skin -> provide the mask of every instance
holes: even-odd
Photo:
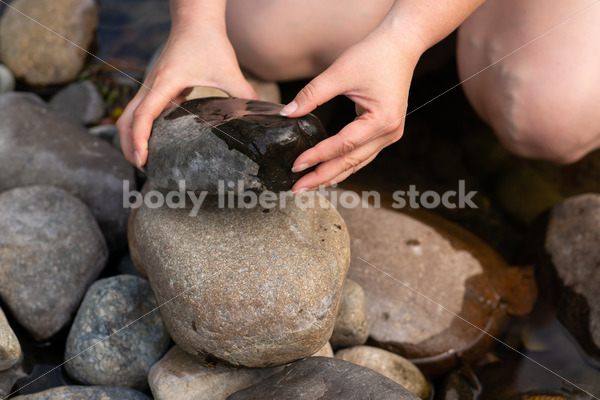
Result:
[[[301,2],[290,0],[228,0],[171,0],[172,30],[164,51],[142,88],[126,109],[117,123],[125,156],[130,162],[139,167],[146,163],[148,139],[153,121],[164,109],[182,102],[188,88],[196,86],[216,87],[235,97],[256,98],[256,94],[242,76],[239,64],[266,80],[284,80],[315,77],[281,113],[290,117],[298,117],[306,114],[337,95],[345,95],[356,103],[357,118],[335,135],[300,155],[294,163],[294,172],[319,164],[317,168],[296,183],[293,190],[297,192],[341,181],[367,164],[385,147],[401,138],[411,78],[417,61],[424,51],[456,29],[484,0],[451,0],[440,2],[425,0],[375,0],[368,2],[357,0],[309,0]],[[487,4],[467,21],[459,36],[459,65],[463,78],[494,62],[489,49],[493,48],[499,57],[521,46],[532,32],[537,35],[544,31],[539,28],[561,16],[585,1],[575,0],[573,7],[547,7],[547,1],[559,4],[559,0],[488,0]],[[543,125],[533,129],[518,118],[509,118],[518,112],[514,102],[502,102],[486,84],[511,99],[515,96],[513,81],[497,71],[514,70],[512,64],[503,62],[482,74],[482,78],[467,82],[466,91],[475,108],[496,130],[507,147],[515,152],[536,157],[528,148],[541,149],[541,157],[551,154],[541,142],[562,144],[560,136],[549,141]],[[534,61],[540,54],[516,53],[541,76],[550,75],[557,61],[578,51],[570,45],[571,52],[561,52],[547,65]],[[530,104],[538,89],[549,86],[542,80],[534,87],[523,85],[521,106]],[[600,143],[575,135],[573,148],[583,154]],[[588,123],[587,135],[600,139],[598,124]],[[588,61],[590,73],[598,70],[598,56]],[[586,150],[575,144],[586,141]],[[598,28],[590,28],[593,34],[598,35]],[[543,132],[536,139],[534,130]],[[584,39],[574,31],[574,38]],[[537,18],[525,17],[537,13]]]

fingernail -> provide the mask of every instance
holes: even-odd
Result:
[[[296,101],[292,101],[283,108],[279,113],[279,114],[283,116],[287,116],[294,112],[298,109],[298,104]]]
[[[291,171],[294,173],[301,172],[307,169],[309,165],[307,163],[303,163],[297,166],[292,167]]]
[[[298,194],[304,193],[304,192],[308,191],[308,188],[299,188],[301,189],[293,190],[293,193],[297,195]]]
[[[137,151],[134,153],[134,157],[136,165],[136,166],[138,169],[141,168],[142,164],[141,162],[141,158],[138,152]]]

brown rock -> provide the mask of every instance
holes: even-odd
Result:
[[[0,371],[4,371],[10,368],[18,362],[21,356],[21,349],[20,344],[15,334],[9,324],[3,311],[0,308]]]
[[[337,317],[332,336],[330,339],[332,346],[336,348],[361,345],[365,343],[368,337],[368,328],[365,293],[361,287],[354,281],[347,279],[343,289],[339,314]]]

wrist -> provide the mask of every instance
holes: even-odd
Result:
[[[183,0],[171,0],[170,6],[170,10],[172,22],[171,33],[203,31],[209,30],[225,32],[225,0],[213,1]]]

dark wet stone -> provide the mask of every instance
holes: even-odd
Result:
[[[67,115],[85,124],[90,124],[98,122],[103,116],[105,112],[105,107],[104,102],[95,84],[90,81],[85,80],[79,82],[73,83],[58,92],[50,101],[50,107],[54,110]]]
[[[108,251],[103,237],[94,218],[83,202],[61,189],[50,186],[31,186],[4,191],[0,195],[0,250],[0,296],[20,323],[38,340],[43,340],[51,337],[70,321],[86,289],[99,275],[108,257]]]
[[[109,387],[95,386],[91,387],[81,386],[63,386],[46,390],[38,393],[14,397],[14,399],[22,400],[150,400],[150,397],[138,391],[131,389],[119,387]]]
[[[121,153],[104,141],[89,134],[83,125],[66,116],[51,111],[48,105],[34,94],[12,92],[0,96],[0,178],[0,191],[22,186],[40,184],[57,186],[80,198],[88,207],[97,220],[110,249],[123,248],[126,243],[126,226],[129,209],[123,206],[123,181],[129,181],[130,189],[134,187],[134,168],[126,162]]]
[[[95,282],[86,293],[70,331],[66,346],[65,360],[71,360],[65,364],[66,371],[74,379],[85,384],[130,387],[142,390],[147,388],[147,374],[153,364],[160,359],[170,344],[170,338],[156,308],[157,304],[149,284],[145,279],[130,275],[119,275]],[[100,345],[89,347],[102,340],[114,333]],[[115,334],[120,329],[137,320],[138,321]]]
[[[218,180],[226,181],[223,190],[232,191],[226,183],[242,181],[244,190],[263,190],[282,191],[289,190],[298,179],[309,171],[291,173],[293,162],[304,151],[326,138],[326,133],[320,121],[312,114],[299,118],[290,119],[279,115],[282,105],[268,102],[231,98],[217,98],[213,97],[188,101],[175,108],[166,111],[155,121],[149,143],[149,154],[146,169],[149,178],[160,187],[168,189],[177,189],[179,180],[186,180],[186,189],[214,193],[219,191]]]
[[[366,399],[389,400],[418,400],[418,397],[394,381],[370,369],[337,359],[321,357],[311,357],[293,363],[282,371],[250,387],[230,395],[227,399],[232,400],[294,399],[309,400],[361,400]]]
[[[555,297],[558,307],[557,311],[559,318],[577,339],[585,350],[590,354],[596,357],[600,357],[600,280],[600,253],[598,244],[600,243],[600,194],[585,194],[579,196],[568,198],[554,207],[551,212],[546,235],[545,248],[550,257],[553,272],[559,283],[559,295]]]

